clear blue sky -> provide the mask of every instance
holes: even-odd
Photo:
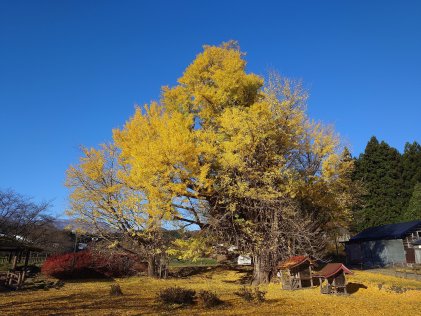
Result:
[[[67,191],[63,186],[66,168],[79,158],[78,145],[94,146],[111,138],[111,128],[121,127],[133,113],[134,104],[142,104],[158,98],[161,85],[172,85],[205,44],[215,44],[232,39],[238,40],[243,50],[247,52],[248,70],[263,75],[270,69],[275,69],[287,76],[302,80],[310,91],[309,112],[312,117],[335,125],[336,129],[350,145],[354,155],[359,154],[372,134],[401,150],[406,141],[421,141],[421,1],[155,1],[39,1],[0,0],[0,188],[12,188],[21,193],[33,196],[37,200],[53,200],[52,213],[61,214],[66,208]]]

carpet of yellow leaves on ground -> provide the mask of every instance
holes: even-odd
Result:
[[[234,294],[240,287],[247,273],[240,270],[229,270],[218,267],[207,267],[201,272],[186,278],[160,280],[143,277],[135,277],[110,281],[89,281],[69,282],[61,289],[0,293],[0,315],[162,315],[344,315],[413,315],[421,315],[421,282],[355,270],[355,274],[349,277],[350,296],[321,295],[318,288],[289,291],[282,290],[278,283],[259,287],[267,292],[266,300],[263,304],[247,303]],[[222,307],[207,309],[197,305],[192,307],[167,309],[155,303],[156,293],[161,289],[174,285],[199,290],[203,289],[214,291],[225,303]],[[111,297],[109,293],[110,285],[116,282],[120,285],[124,295],[119,297]],[[400,289],[407,289],[402,294]]]

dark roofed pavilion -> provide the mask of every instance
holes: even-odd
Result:
[[[10,271],[0,272],[0,283],[4,283],[5,285],[14,286],[18,288],[22,285],[25,279],[26,275],[26,269],[28,265],[29,257],[31,252],[41,252],[44,250],[28,242],[11,237],[10,236],[0,235],[0,252],[8,253],[8,262],[12,264]],[[17,266],[18,260],[19,260],[24,256],[24,265],[22,270],[18,272]]]

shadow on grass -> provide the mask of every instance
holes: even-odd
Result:
[[[367,289],[368,287],[366,285],[358,283],[354,283],[350,282],[352,283],[348,283],[346,287],[348,294],[353,294],[357,292],[358,292],[359,289]]]
[[[242,276],[237,280],[223,280],[222,282],[230,284],[247,285],[251,285],[252,283],[253,277],[252,273],[248,273]]]
[[[17,315],[60,315],[89,314],[120,315],[126,313],[124,311],[139,312],[139,315],[156,315],[160,314],[164,315],[168,313],[171,314],[180,310],[194,308],[191,314],[204,313],[208,311],[221,311],[232,308],[233,304],[224,300],[221,304],[214,307],[206,308],[197,302],[191,305],[169,305],[167,306],[157,303],[155,298],[140,298],[135,294],[123,294],[122,296],[114,297],[100,293],[74,293],[57,297],[47,297],[40,299],[34,299],[29,302],[13,302],[2,304],[0,302],[0,310],[7,312],[13,312]]]
[[[153,309],[156,314],[169,313],[185,309],[189,309],[196,308],[200,309],[200,312],[203,313],[212,311],[216,311],[229,309],[233,307],[233,303],[225,301],[221,301],[221,303],[215,306],[211,307],[205,307],[197,302],[193,302],[195,303],[190,305],[188,304],[179,304],[167,305],[161,304],[159,303],[154,305]],[[193,311],[192,310],[192,315],[197,315],[197,310]]]
[[[58,297],[48,297],[41,299],[30,300],[32,302],[12,302],[4,304],[0,304],[0,309],[6,311],[14,311],[18,314],[23,315],[30,315],[31,313],[34,315],[47,313],[52,314],[58,313],[60,315],[65,315],[69,314],[74,315],[74,312],[78,310],[98,312],[102,310],[112,310],[116,308],[123,310],[136,310],[141,311],[146,307],[149,309],[154,309],[156,304],[153,298],[144,298],[140,299],[137,295],[133,294],[125,295],[117,297],[113,297],[99,293],[78,293],[76,294],[71,294]]]
[[[219,266],[198,266],[196,267],[189,267],[173,268],[169,273],[169,278],[186,278],[211,272],[218,270]]]
[[[107,283],[112,282],[116,281],[115,280],[114,278],[105,276],[103,276],[96,278],[97,277],[83,278],[78,278],[60,279],[65,281],[65,283],[71,283],[69,284],[76,283],[87,283],[96,282],[94,283],[101,282]]]
[[[253,278],[253,271],[251,267],[245,266],[227,266],[223,268],[226,270],[234,271],[238,273],[242,273],[242,276],[237,280],[223,280],[222,282],[226,283],[244,285],[251,285]]]

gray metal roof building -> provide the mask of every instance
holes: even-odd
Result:
[[[414,247],[421,239],[421,220],[415,221],[378,226],[366,229],[350,239],[345,245],[348,262],[352,264],[359,264],[369,266],[374,266],[376,265],[383,266],[395,263],[421,263],[421,248]]]

